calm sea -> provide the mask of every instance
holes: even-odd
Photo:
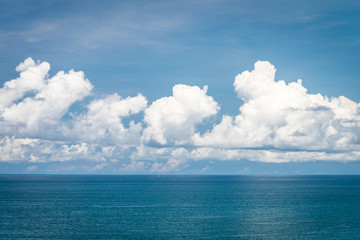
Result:
[[[241,176],[117,176],[61,175],[0,175],[0,239],[7,239],[360,239],[360,176],[287,176],[275,177],[253,176],[249,177]]]

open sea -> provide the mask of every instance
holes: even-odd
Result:
[[[0,175],[0,239],[360,239],[360,176],[177,176],[122,176],[88,175]]]

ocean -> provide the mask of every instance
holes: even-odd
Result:
[[[138,176],[74,175],[0,175],[0,239],[360,239],[360,176],[208,176],[152,175]]]

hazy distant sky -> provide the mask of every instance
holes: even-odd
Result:
[[[0,173],[104,173],[117,174],[150,173],[231,174],[355,174],[360,172],[360,1],[253,1],[200,0],[182,1],[0,1]]]

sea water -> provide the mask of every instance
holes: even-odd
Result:
[[[88,175],[0,175],[0,239],[360,239],[360,176],[110,176]]]

